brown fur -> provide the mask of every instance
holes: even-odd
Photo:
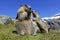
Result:
[[[31,21],[32,20],[27,20],[25,21],[17,21],[16,24],[16,28],[18,33],[22,35],[27,34],[33,34],[34,33],[34,29],[33,24]]]

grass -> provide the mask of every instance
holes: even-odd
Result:
[[[18,34],[14,33],[11,32],[15,30],[16,30],[13,24],[9,24],[7,25],[0,25],[0,40],[60,40],[60,31],[56,31],[52,30],[47,34],[43,33],[37,33],[37,36],[28,35],[22,36]]]

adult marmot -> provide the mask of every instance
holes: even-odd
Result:
[[[34,26],[33,23],[33,22],[31,18],[31,9],[29,5],[23,4],[25,5],[23,5],[19,8],[18,13],[16,19],[18,20],[15,25],[16,29],[17,32],[22,35],[27,34],[31,34],[35,35],[34,32],[35,30],[33,26]]]
[[[48,33],[48,29],[46,24],[43,22],[39,16],[37,11],[33,10],[32,13],[34,17],[33,19],[37,24],[37,25],[41,32],[43,32],[43,31],[47,33]]]

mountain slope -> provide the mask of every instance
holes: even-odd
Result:
[[[50,27],[48,27],[49,29],[58,30],[60,29],[60,13],[57,14],[51,17],[45,17],[41,19]]]

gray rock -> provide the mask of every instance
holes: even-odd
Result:
[[[8,24],[12,22],[12,19],[8,16],[4,15],[0,15],[0,24]]]

